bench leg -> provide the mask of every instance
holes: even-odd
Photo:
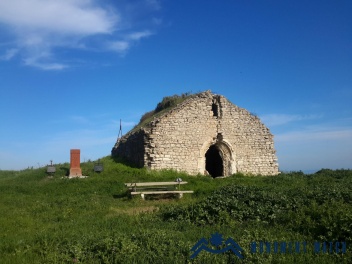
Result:
[[[183,197],[183,193],[179,193],[178,196],[179,200],[180,199]]]
[[[141,197],[144,201],[145,200],[145,196],[142,192]]]

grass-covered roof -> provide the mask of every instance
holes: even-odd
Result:
[[[190,98],[196,94],[192,94],[189,92],[185,93],[180,94],[182,95],[177,95],[167,96],[163,98],[161,102],[159,102],[154,110],[147,112],[140,117],[140,121],[129,133],[136,132],[139,128],[148,126],[149,123],[155,118],[160,116],[165,113],[169,111],[187,99]]]

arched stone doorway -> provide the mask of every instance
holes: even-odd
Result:
[[[207,174],[206,154],[208,153],[208,156],[210,156],[210,161],[218,161],[214,169],[216,173],[214,174],[221,174],[214,177],[221,176],[229,176],[236,173],[235,151],[229,142],[221,137],[217,138],[212,138],[203,143],[202,147],[200,149],[198,160],[198,172],[201,174]],[[218,172],[221,171],[221,173]]]
[[[205,167],[207,172],[213,177],[224,176],[224,163],[219,150],[217,146],[212,144],[205,154]]]
[[[199,159],[199,171],[203,174],[209,173],[212,177],[229,176],[236,172],[235,154],[230,144],[226,141],[222,139],[221,140],[210,140],[204,144],[201,150],[201,155]]]

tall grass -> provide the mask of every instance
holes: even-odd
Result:
[[[329,171],[323,170],[316,174],[290,173],[269,177],[235,175],[224,179],[215,179],[203,176],[192,176],[172,171],[152,171],[130,167],[106,157],[101,160],[105,170],[100,174],[93,171],[94,161],[81,164],[83,173],[90,176],[85,179],[69,179],[65,176],[69,169],[69,164],[56,164],[57,172],[53,177],[47,177],[46,168],[30,169],[19,171],[0,171],[0,249],[1,263],[348,263],[351,258],[351,245],[345,254],[250,254],[248,246],[251,241],[293,241],[340,240],[351,241],[351,221],[352,211],[350,190],[352,186],[352,175],[350,170]],[[181,188],[195,190],[194,195],[186,195],[181,199],[142,200],[138,197],[131,199],[127,194],[123,183],[137,181],[173,181],[179,177],[189,183]],[[244,248],[245,259],[240,261],[234,254],[228,253],[219,255],[202,252],[194,259],[190,260],[191,248],[201,237],[208,238],[215,232],[219,232],[225,237],[231,237]]]

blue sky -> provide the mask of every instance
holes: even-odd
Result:
[[[142,114],[153,109],[164,96],[189,92],[195,93],[209,89],[225,96],[233,103],[257,114],[273,133],[281,171],[301,170],[308,171],[324,168],[352,168],[352,0],[287,1],[270,1],[226,0],[222,1],[122,0],[1,0],[0,5],[0,85],[1,89],[0,118],[0,169],[21,169],[47,165],[52,159],[55,163],[68,162],[71,148],[81,148],[81,160],[93,160],[109,155],[118,133],[121,118],[124,134],[138,122]]]

